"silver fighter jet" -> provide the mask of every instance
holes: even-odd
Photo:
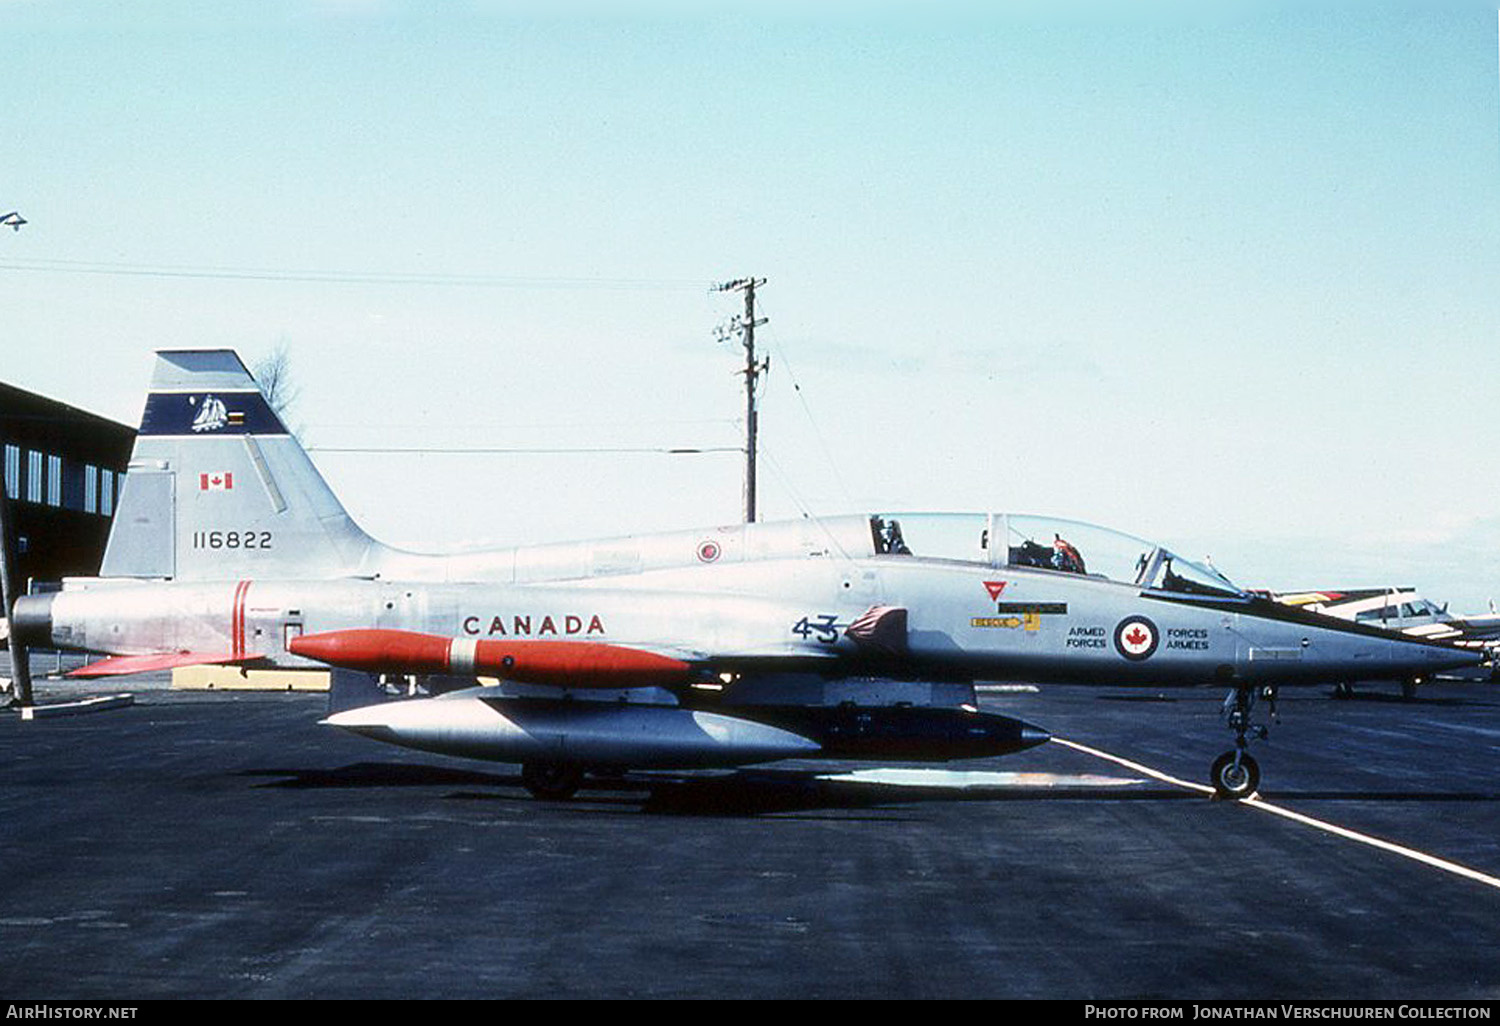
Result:
[[[1307,613],[1245,592],[1215,571],[1149,542],[1083,523],[1022,515],[883,512],[776,523],[756,523],[462,554],[421,554],[385,547],[355,525],[232,351],[162,351],[99,578],[67,580],[61,592],[19,599],[13,625],[20,642],[110,655],[88,669],[95,675],[199,663],[334,668],[334,710],[325,722],[363,735],[423,750],[522,763],[524,783],[537,795],[569,796],[588,770],[739,765],[785,758],[946,760],[1003,754],[1044,742],[1048,734],[1016,719],[978,712],[972,681],[998,679],[1123,684],[1197,683],[1225,685],[1235,745],[1215,762],[1210,776],[1225,796],[1253,793],[1260,774],[1245,745],[1265,731],[1251,722],[1252,705],[1283,685],[1377,678],[1403,680],[1478,661],[1472,652]],[[395,700],[370,684],[379,675],[428,680],[432,696]]]

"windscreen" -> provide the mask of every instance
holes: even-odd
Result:
[[[1011,566],[1040,568],[1098,576],[1124,583],[1136,583],[1147,566],[1156,548],[1152,543],[1108,529],[1080,522],[1030,515],[1009,515],[1004,518],[1007,537],[1007,561]]]
[[[1008,565],[1083,574],[1153,589],[1188,594],[1240,596],[1243,591],[1212,567],[1187,560],[1149,541],[1095,525],[1049,517],[1013,514],[995,518],[997,525],[1004,522],[1007,545],[1005,555]]]

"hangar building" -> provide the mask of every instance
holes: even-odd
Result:
[[[16,534],[17,591],[27,590],[30,582],[57,582],[65,576],[97,575],[135,435],[133,428],[0,382],[0,441],[3,445],[4,483]]]

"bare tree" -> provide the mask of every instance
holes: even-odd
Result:
[[[290,366],[290,360],[287,341],[283,338],[270,353],[255,363],[252,374],[271,408],[294,435],[301,439],[303,435],[303,425],[293,426],[288,423],[289,413],[300,395],[300,388],[295,383]]]

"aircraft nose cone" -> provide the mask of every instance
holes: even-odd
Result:
[[[347,729],[351,729],[355,727],[378,724],[383,725],[388,722],[388,717],[384,714],[379,705],[374,705],[347,710],[333,714],[320,721],[323,725],[331,725]]]
[[[1029,724],[1023,723],[1020,734],[1021,744],[1025,747],[1031,747],[1045,743],[1051,740],[1051,734],[1047,731]]]
[[[1284,640],[1280,638],[1251,647],[1244,668],[1247,678],[1254,680],[1316,683],[1369,680],[1412,680],[1480,664],[1484,657],[1473,651],[1445,644],[1338,629],[1325,629]]]
[[[388,703],[347,710],[333,714],[319,722],[323,725],[331,725],[358,735],[379,740],[392,740],[397,733],[394,729],[392,711]]]
[[[1411,641],[1394,641],[1392,645],[1393,657],[1410,663],[1415,668],[1427,673],[1478,666],[1484,660],[1484,655],[1476,651],[1438,643]]]

